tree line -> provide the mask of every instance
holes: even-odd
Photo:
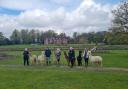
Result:
[[[44,39],[48,37],[66,37],[68,39],[68,43],[73,44],[75,44],[94,43],[96,44],[101,43],[113,45],[118,44],[128,44],[128,2],[127,0],[122,2],[117,6],[117,8],[112,10],[113,17],[114,17],[112,21],[112,25],[109,29],[108,27],[108,31],[95,32],[85,33],[74,32],[72,37],[66,35],[66,33],[61,33],[59,34],[52,30],[45,31],[41,31],[34,29],[30,30],[24,29],[20,30],[16,29],[14,30],[9,38],[5,37],[1,31],[0,34],[0,45],[18,44],[33,44],[37,43],[42,44],[44,43]]]
[[[68,39],[68,43],[72,44],[76,44],[91,43],[103,43],[104,41],[104,36],[106,32],[105,31],[101,32],[96,32],[98,33],[93,32],[89,33],[80,33],[82,34],[75,32],[73,33],[73,37],[67,36],[66,33],[61,33],[59,34],[52,30],[44,31],[46,32],[37,30],[32,29],[34,30],[29,30],[25,29],[19,30],[15,29],[12,33],[10,37],[8,38],[4,36],[2,32],[0,32],[0,45],[18,44],[43,44],[46,37],[47,38],[53,38],[51,37],[58,38],[66,38]]]

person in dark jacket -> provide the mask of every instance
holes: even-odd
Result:
[[[26,47],[23,53],[24,65],[25,67],[26,63],[28,67],[29,65],[29,52],[27,48]]]
[[[82,51],[79,51],[79,55],[77,57],[78,66],[82,66]]]
[[[75,59],[75,52],[73,48],[71,46],[70,49],[68,53],[69,59],[70,65],[71,63],[71,69],[74,65]]]
[[[47,66],[49,64],[51,64],[51,59],[50,61],[51,54],[51,50],[48,48],[46,48],[45,52],[46,62]]]

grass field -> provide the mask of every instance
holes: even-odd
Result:
[[[14,68],[9,68],[5,67],[7,68],[0,68],[0,89],[127,89],[128,87],[128,73],[124,72],[95,72],[97,71],[93,72],[79,71],[71,70],[73,69],[64,70],[60,70],[57,68],[45,69],[43,68],[39,70],[39,67],[38,69],[34,67],[35,68],[24,67],[18,68],[12,69]]]
[[[47,47],[51,48],[52,49],[58,48],[65,49],[69,49],[69,47],[73,47],[77,49],[84,49],[85,47],[88,48],[92,48],[96,45],[94,44],[75,44],[61,45],[41,45],[34,44],[30,45],[10,45],[0,46],[0,49],[12,49],[10,50],[15,49],[23,50],[25,48],[29,48],[33,49],[34,47],[34,50],[43,50]],[[104,49],[107,50],[105,49],[110,50],[128,50],[128,45],[97,45],[97,48],[100,49]]]
[[[10,55],[14,56],[6,60],[0,60],[0,89],[127,89],[128,87],[128,72],[118,71],[99,71],[95,70],[89,71],[91,70],[86,70],[86,68],[72,68],[72,69],[66,66],[65,67],[61,66],[57,66],[52,64],[52,66],[37,65],[26,67],[23,66],[22,53],[22,51],[4,51],[1,53],[5,53],[9,55]],[[106,52],[99,52],[92,54],[95,55],[99,55],[103,57],[103,66],[106,67],[113,67],[124,68],[128,68],[128,50],[110,50]],[[62,52],[61,63],[63,65],[67,65]],[[32,54],[34,54],[38,55],[42,52],[38,51],[33,51]],[[53,62],[55,60],[55,56],[53,55],[52,54],[52,58]],[[76,55],[78,55],[78,51],[76,51]],[[91,66],[92,68],[92,65],[88,65]]]
[[[103,53],[105,52],[101,53],[95,53],[92,55],[99,55],[103,57],[103,66],[106,67],[119,67],[128,68],[128,50],[110,50],[110,51]],[[23,61],[22,58],[22,51],[7,51],[9,52],[5,51],[3,52],[6,53],[10,55],[13,55],[14,57],[7,60],[2,60],[1,59],[0,64],[8,64],[17,65],[21,65]],[[62,51],[61,64],[65,64],[64,65],[66,64],[66,59],[65,61],[63,53]],[[33,51],[32,54],[40,55],[42,53],[39,51]],[[52,62],[54,62],[55,58],[54,53],[51,54],[53,54],[52,57]],[[76,51],[76,56],[78,55],[78,51]],[[84,64],[84,59],[83,62]]]

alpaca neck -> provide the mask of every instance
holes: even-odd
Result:
[[[92,57],[92,55],[89,55],[89,59],[93,58]]]

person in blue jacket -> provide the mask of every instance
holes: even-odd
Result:
[[[46,62],[47,66],[49,64],[51,64],[51,59],[50,61],[51,54],[51,50],[48,48],[46,48],[45,52]]]

